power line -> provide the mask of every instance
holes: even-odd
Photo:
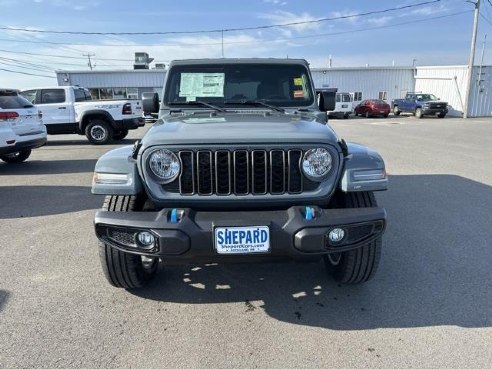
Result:
[[[0,49],[0,52],[3,52],[15,54],[21,54],[38,56],[51,57],[59,58],[76,59],[82,59],[86,60],[86,58],[84,57],[67,56],[55,55],[36,53],[28,52],[14,51],[10,50]],[[97,58],[98,60],[115,61],[129,61],[133,62],[135,60],[133,59],[125,59],[105,58]]]
[[[0,29],[12,31],[18,31],[36,33],[65,34],[78,35],[161,35],[191,34],[208,33],[218,33],[239,31],[256,30],[289,27],[310,24],[320,23],[328,21],[347,19],[370,15],[386,13],[401,10],[433,4],[440,2],[442,0],[432,0],[413,4],[380,10],[334,17],[326,17],[308,21],[292,22],[280,24],[267,25],[251,27],[217,29],[193,31],[165,31],[143,32],[96,32],[74,31],[38,30],[34,29],[0,26]]]
[[[414,20],[386,25],[362,28],[352,30],[333,32],[312,34],[308,35],[291,37],[248,41],[224,41],[224,45],[239,44],[254,44],[270,42],[278,42],[299,39],[303,39],[322,36],[328,36],[346,34],[368,31],[373,30],[390,28],[409,24],[418,23],[445,18],[465,14],[472,11],[468,10],[439,16],[423,18]],[[167,43],[131,45],[137,47],[173,46],[187,47],[188,46],[208,46],[221,45],[220,41],[217,42],[205,43]],[[1,51],[13,53],[19,53],[31,55],[62,58],[85,59],[80,57],[70,56],[62,56],[34,53],[4,50],[0,50]],[[83,44],[89,46],[120,47],[124,46],[128,47],[128,44],[93,45],[87,44]],[[134,61],[132,59],[95,58],[99,60],[122,61]],[[28,41],[24,41],[22,42],[39,43],[44,43],[46,42]],[[63,45],[67,43],[55,43]]]
[[[41,77],[57,79],[55,78],[57,77],[44,75],[29,73],[27,72],[15,71],[2,68],[0,68],[1,71],[26,75]]]

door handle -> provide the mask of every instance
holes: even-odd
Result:
[[[67,108],[65,107],[60,107],[57,109],[61,109],[65,110]]]

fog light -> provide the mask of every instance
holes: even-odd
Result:
[[[137,239],[139,244],[144,247],[149,247],[154,245],[155,239],[154,235],[151,233],[146,231],[142,231],[137,234]]]
[[[339,242],[343,239],[345,235],[345,231],[343,229],[339,228],[334,228],[334,229],[330,231],[328,236],[330,241],[333,242]]]

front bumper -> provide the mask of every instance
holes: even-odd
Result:
[[[119,129],[124,129],[131,130],[136,129],[145,125],[145,120],[143,116],[142,117],[134,118],[123,119],[119,121],[115,121],[115,122]]]
[[[268,260],[282,258],[305,260],[319,259],[324,254],[355,249],[380,236],[385,229],[386,213],[383,208],[327,209],[314,207],[314,219],[306,220],[305,207],[294,206],[286,210],[230,212],[198,212],[191,209],[178,209],[179,220],[171,218],[172,209],[164,209],[158,212],[119,212],[97,211],[95,218],[95,229],[97,237],[103,242],[122,251],[149,256],[160,256],[168,263],[211,262],[235,262]],[[217,253],[214,246],[214,227],[268,226],[270,231],[270,249],[269,253],[225,255]],[[157,244],[151,249],[143,249],[134,242],[136,232],[149,231],[157,238]],[[329,242],[327,235],[334,228],[343,228],[346,236],[335,245]]]
[[[446,108],[423,108],[422,112],[423,112],[424,115],[429,115],[442,114],[446,114],[448,113],[448,109]]]

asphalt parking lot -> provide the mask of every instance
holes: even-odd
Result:
[[[104,199],[90,194],[92,173],[97,157],[118,145],[91,146],[83,136],[50,136],[48,145],[35,151],[25,164],[0,166],[0,368],[420,368],[490,368],[492,360],[492,119],[402,118],[331,120],[338,136],[376,148],[385,158],[390,179],[390,191],[376,194],[378,200],[388,211],[388,223],[380,269],[374,280],[362,286],[339,286],[326,276],[322,264],[201,265],[166,267],[147,288],[134,292],[109,287],[101,271],[92,223],[94,213]],[[145,130],[131,131],[124,144],[132,144]]]

